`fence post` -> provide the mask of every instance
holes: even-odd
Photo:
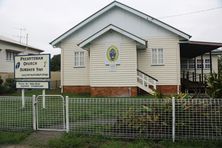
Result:
[[[172,97],[172,141],[175,142],[175,97]]]
[[[65,107],[66,113],[66,131],[68,134],[69,130],[69,98],[67,95],[65,98],[65,103],[66,103]]]
[[[36,101],[36,97],[34,94],[32,97],[32,105],[33,115],[32,119],[33,117],[33,130],[36,130],[37,129],[36,124],[36,107],[35,109]]]

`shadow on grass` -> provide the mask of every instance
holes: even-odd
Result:
[[[60,89],[55,89],[57,90],[46,90],[46,95],[63,95],[65,98],[65,96],[69,96],[69,98],[95,98],[93,97],[91,97],[90,94],[86,93],[79,94],[69,93],[62,93],[61,94]],[[29,89],[25,90],[25,96],[27,96],[31,97],[33,95],[40,95],[42,94],[42,90],[27,90]],[[4,96],[21,96],[21,90],[17,90],[16,92],[7,94],[4,94]],[[130,98],[154,98],[154,96],[152,95],[138,95],[140,96],[133,97],[129,97]],[[106,98],[106,96],[100,96],[102,97],[94,97],[96,98]],[[118,97],[114,97],[112,98],[116,98]],[[124,98],[128,98],[128,97],[124,97]],[[111,98],[113,97],[108,97]]]

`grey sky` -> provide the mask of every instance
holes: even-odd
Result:
[[[16,36],[19,36],[19,30],[17,29],[22,27],[26,28],[26,33],[29,33],[29,44],[42,49],[49,53],[55,54],[60,53],[60,49],[53,49],[48,43],[75,25],[111,2],[113,0],[0,0],[0,35],[2,35],[19,40]],[[163,17],[174,15],[213,8],[222,7],[222,0],[118,0],[121,2],[145,13],[161,20],[193,36],[191,40],[211,41],[222,42],[222,8],[209,11],[204,11],[199,13],[195,13],[187,15],[183,15],[175,17]]]

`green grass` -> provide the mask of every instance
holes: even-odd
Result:
[[[46,95],[63,95],[65,98],[65,96],[69,96],[71,98],[95,98],[93,97],[91,97],[90,94],[84,93],[80,94],[68,93],[62,93],[61,94],[60,89],[55,89],[57,90],[46,90]],[[40,95],[42,94],[42,90],[27,90],[26,88],[25,92],[25,96],[27,96],[31,97],[33,95]],[[5,97],[5,95],[8,96],[21,96],[21,91],[19,90],[16,92],[11,93],[7,94],[4,94]],[[131,98],[154,98],[154,96],[152,95],[140,95],[142,96],[130,97]],[[100,97],[95,97],[97,98],[107,98],[102,96]],[[114,97],[112,98],[116,98],[118,97]]]
[[[19,143],[25,139],[30,133],[29,131],[25,132],[0,132],[0,144],[15,144]]]
[[[72,134],[64,134],[61,138],[55,139],[49,141],[49,147],[58,148],[68,148],[73,147],[78,148],[82,147],[103,148],[154,148],[203,148],[220,148],[222,145],[222,141],[177,141],[174,143],[168,140],[169,141],[159,141],[143,140],[139,140],[119,139],[113,139],[96,136],[83,136]]]

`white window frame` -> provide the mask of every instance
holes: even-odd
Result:
[[[151,53],[151,64],[154,66],[159,66],[164,65],[164,52],[163,48],[152,48]],[[154,62],[154,52],[156,52],[156,56],[155,54],[156,57],[156,59]],[[162,55],[160,52],[162,49]]]
[[[77,68],[85,67],[85,52],[83,51],[75,51],[74,54],[74,67]]]
[[[204,58],[204,69],[210,69],[211,64],[210,63],[210,59],[206,58],[205,60]],[[206,60],[209,60],[209,63],[206,62]],[[207,67],[208,64],[209,67]]]
[[[6,61],[14,61],[14,56],[18,54],[17,53],[12,51],[6,51]]]

